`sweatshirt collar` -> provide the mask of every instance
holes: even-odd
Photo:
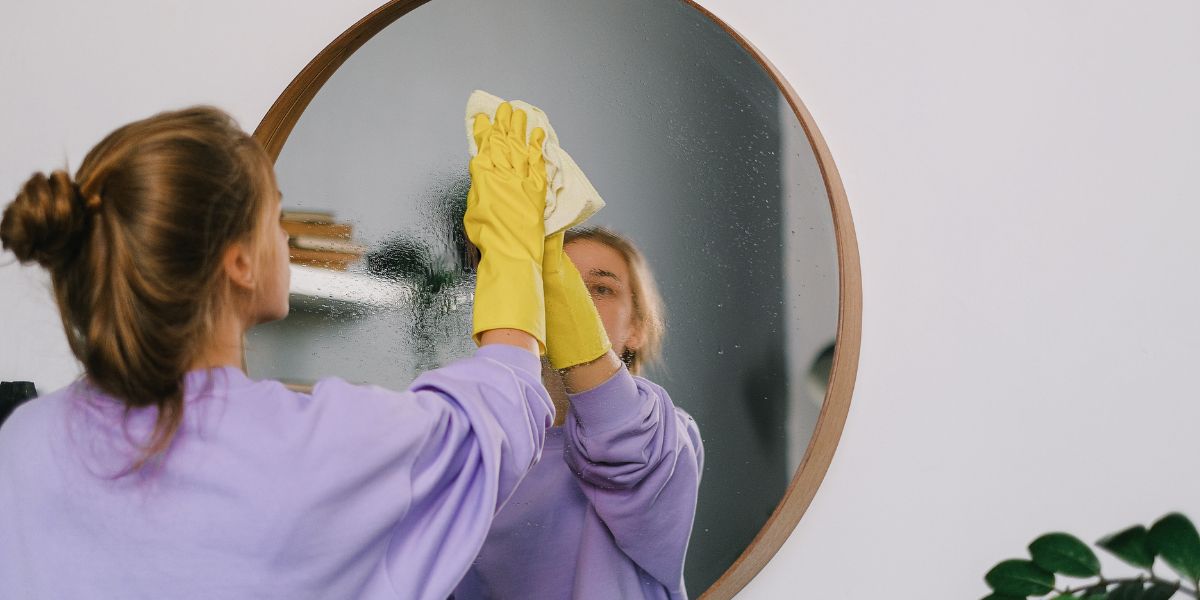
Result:
[[[221,366],[196,369],[187,372],[184,377],[184,389],[186,397],[193,397],[219,391],[240,389],[257,383],[238,367],[225,365]]]

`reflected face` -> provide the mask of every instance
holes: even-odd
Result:
[[[641,345],[639,320],[634,308],[631,273],[627,262],[617,250],[594,240],[578,239],[565,245],[564,250],[582,277],[603,322],[606,332],[616,354],[620,356],[628,349],[637,349]]]
[[[253,322],[257,324],[282,319],[289,314],[289,303],[288,299],[290,279],[288,236],[281,223],[282,195],[276,191],[274,198],[264,203],[265,210],[262,216],[263,221],[257,229],[256,252],[258,263],[255,270],[259,274],[253,310]]]

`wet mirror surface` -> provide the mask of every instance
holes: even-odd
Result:
[[[418,372],[470,353],[471,275],[466,267],[460,220],[468,182],[463,109],[474,88],[537,105],[548,114],[562,142],[608,204],[589,224],[605,225],[633,240],[645,255],[664,300],[667,326],[661,363],[645,373],[696,419],[705,445],[705,464],[686,570],[687,590],[697,597],[727,569],[757,534],[779,502],[809,443],[825,391],[838,310],[837,260],[829,199],[815,157],[800,122],[772,79],[726,32],[689,6],[670,0],[521,0],[503,3],[433,0],[398,20],[365,44],[331,77],[299,119],[276,163],[280,186],[298,239],[308,252],[294,268],[291,316],[253,330],[247,342],[250,373],[305,385],[328,374],[403,390]]]

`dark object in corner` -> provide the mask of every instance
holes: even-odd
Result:
[[[26,381],[20,381],[18,382],[0,382],[0,424],[1,426],[11,413],[20,405],[27,401],[37,397],[37,392],[33,383]]]

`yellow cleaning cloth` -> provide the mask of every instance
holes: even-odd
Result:
[[[545,234],[550,236],[582,223],[603,208],[605,203],[579,167],[561,146],[546,114],[538,108],[519,100],[508,101],[514,109],[522,109],[527,115],[527,136],[535,127],[541,127],[546,134],[543,150],[547,173],[545,220]],[[482,113],[493,119],[498,106],[505,100],[480,90],[475,90],[467,100],[465,126],[471,157],[478,153],[473,134],[474,115]]]

